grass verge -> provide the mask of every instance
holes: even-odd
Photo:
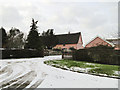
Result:
[[[110,65],[102,64],[92,63],[81,61],[66,60],[56,60],[52,61],[45,61],[44,63],[51,66],[58,68],[65,69],[63,70],[68,70],[76,72],[81,72],[91,74],[102,76],[112,77],[117,78],[119,78],[120,75],[119,74],[120,70],[119,72],[119,66],[115,65]]]

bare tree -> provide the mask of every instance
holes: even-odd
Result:
[[[10,32],[9,30],[8,39],[8,48],[15,48],[20,49],[24,48],[24,41],[25,41],[23,37],[24,35],[20,30],[15,28],[11,28]]]

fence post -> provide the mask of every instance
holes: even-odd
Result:
[[[62,59],[64,59],[64,52],[62,52]]]

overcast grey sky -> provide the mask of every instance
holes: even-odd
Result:
[[[39,21],[38,24],[39,27],[38,30],[41,34],[44,30],[45,31],[48,29],[54,29],[55,34],[59,34],[68,33],[69,30],[71,33],[80,32],[82,33],[82,35],[84,43],[85,44],[90,41],[90,40],[96,36],[100,36],[104,38],[111,38],[111,37],[113,34],[118,32],[118,0],[68,0],[62,0],[58,2],[58,0],[0,0],[0,26],[2,26],[8,31],[13,27],[19,28],[22,32],[27,33],[29,32],[31,23],[31,19],[34,18],[34,19]]]

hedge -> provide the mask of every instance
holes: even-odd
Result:
[[[23,49],[21,50],[2,50],[2,59],[16,58],[26,58],[39,57],[43,57],[44,56],[43,51],[44,50],[33,50]]]
[[[99,63],[106,64],[119,65],[120,63],[119,59],[120,61],[120,50],[115,50],[111,48],[105,47],[107,48],[100,46],[102,47],[98,47],[86,49],[82,49],[73,51],[73,59],[79,61],[85,61]]]

